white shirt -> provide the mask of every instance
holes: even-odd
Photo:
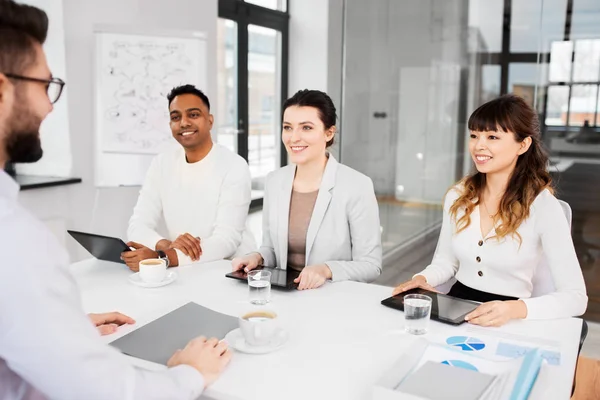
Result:
[[[128,235],[129,240],[140,243],[154,250],[157,242],[165,238],[156,232],[156,228],[160,219],[164,217],[168,233],[167,239],[173,241],[181,234],[188,233],[201,239],[202,254],[199,261],[206,262],[228,258],[234,255],[244,239],[240,254],[244,254],[256,248],[254,240],[245,229],[245,225],[251,199],[251,182],[248,164],[243,158],[224,147],[215,143],[209,153],[201,161],[189,164],[186,160],[184,148],[178,146],[170,149],[156,157],[151,164],[132,216],[129,222]],[[191,258],[176,250],[180,266],[192,263]]]
[[[530,207],[530,216],[516,229],[522,239],[522,243],[510,236],[499,240],[494,238],[495,228],[483,239],[480,227],[480,211],[477,205],[472,213],[470,225],[458,234],[454,218],[450,216],[449,209],[459,196],[457,187],[448,193],[445,200],[442,227],[436,251],[431,264],[418,275],[424,275],[431,286],[439,286],[454,277],[466,286],[482,291],[520,298],[527,306],[527,319],[541,319],[571,317],[583,314],[587,306],[586,288],[571,236],[569,224],[557,199],[547,189],[540,193]],[[530,298],[533,290],[532,279],[544,254],[554,281],[555,291],[535,298]],[[464,211],[459,211],[458,218],[464,215]]]
[[[183,365],[160,372],[139,369],[132,365],[126,357],[102,342],[96,329],[82,309],[76,284],[68,269],[68,256],[50,231],[17,203],[19,187],[4,171],[0,170],[0,248],[2,255],[0,266],[0,400],[30,399],[85,400],[131,399],[195,399],[202,393],[204,385],[202,375],[192,367]]]

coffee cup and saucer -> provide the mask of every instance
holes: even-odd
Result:
[[[286,344],[289,338],[288,332],[279,326],[279,321],[276,313],[266,310],[258,310],[246,313],[238,319],[240,327],[229,332],[224,339],[231,347],[240,352],[251,354],[266,354],[280,349]]]
[[[139,272],[130,275],[129,280],[134,285],[146,288],[154,288],[168,285],[177,279],[177,273],[173,271],[168,271],[167,268],[166,261],[161,259],[147,259],[139,262]]]

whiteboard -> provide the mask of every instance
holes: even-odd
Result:
[[[95,34],[96,51],[95,82],[95,100],[96,186],[104,187],[141,185],[152,158],[174,143],[169,126],[169,117],[167,95],[173,87],[190,83],[203,90],[207,85],[206,45],[205,33],[197,32],[166,32],[147,34],[110,28],[97,28]]]

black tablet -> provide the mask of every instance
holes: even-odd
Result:
[[[422,289],[413,289],[383,300],[381,302],[383,305],[400,310],[404,311],[403,297],[408,294],[422,294],[432,298],[431,319],[454,325],[458,325],[465,322],[464,317],[479,306],[481,303],[473,301],[460,299],[443,294],[433,292]]]
[[[299,276],[300,272],[292,269],[286,269],[266,267],[259,267],[254,270],[259,270],[263,269],[271,272],[271,286],[274,288],[278,288],[286,290],[291,290],[297,288],[298,284],[293,281]],[[247,281],[247,274],[243,270],[239,270],[225,274],[226,277],[243,281]]]
[[[67,230],[67,232],[91,254],[96,258],[100,260],[110,261],[124,264],[124,261],[120,257],[121,253],[131,250],[121,239],[117,238],[82,232]]]

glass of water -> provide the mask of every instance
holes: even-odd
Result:
[[[405,331],[411,334],[419,335],[427,333],[430,317],[432,300],[429,296],[417,294],[410,294],[403,297],[404,299]]]
[[[264,305],[270,302],[271,296],[271,272],[263,270],[253,270],[248,273],[248,279],[250,303],[257,305]]]

